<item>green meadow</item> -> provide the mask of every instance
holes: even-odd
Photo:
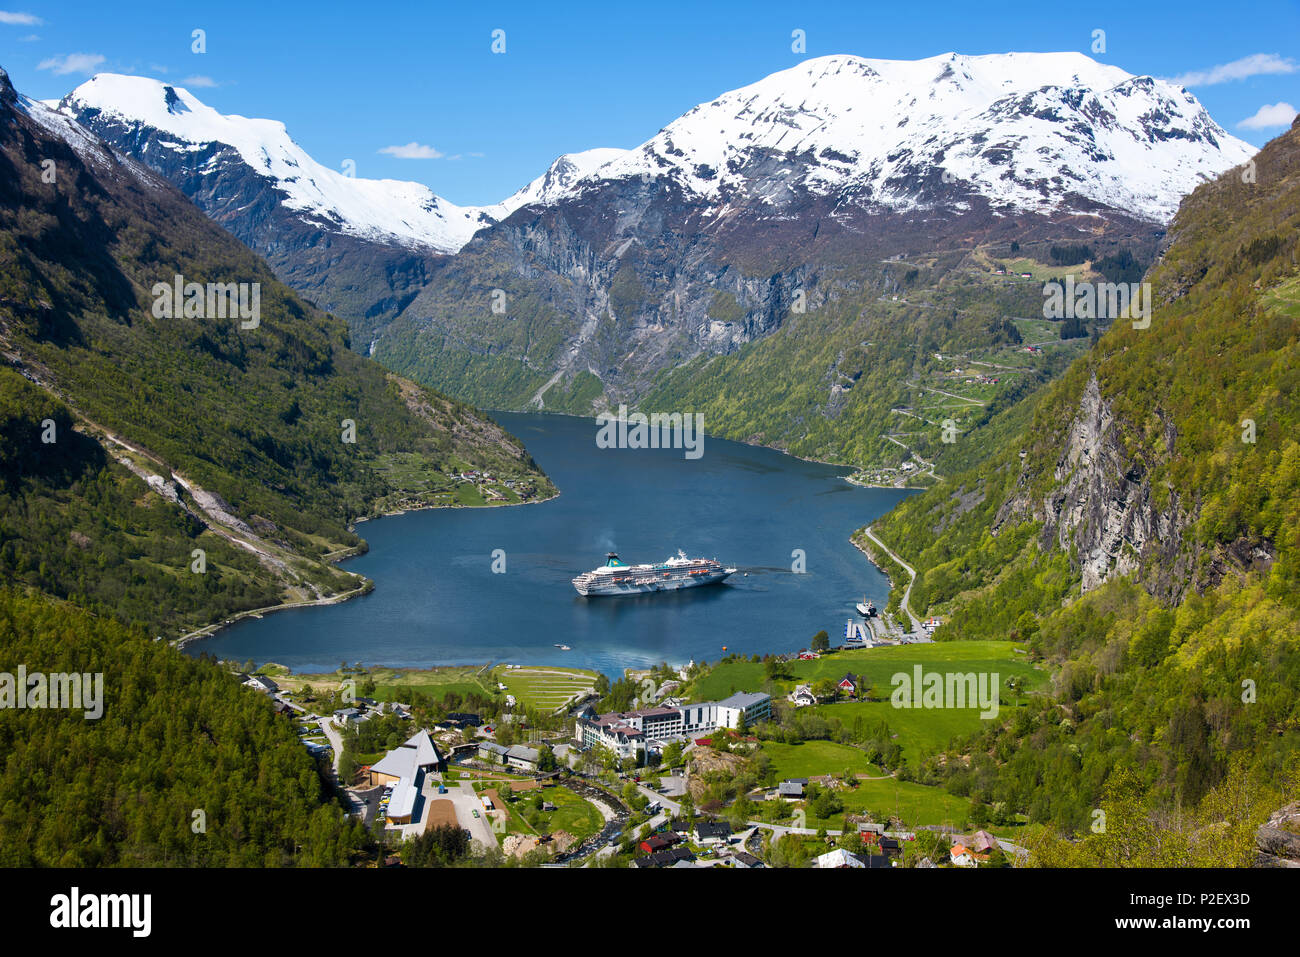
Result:
[[[314,674],[277,675],[275,679],[285,690],[296,691],[309,684],[319,691],[339,688],[347,678],[355,679],[358,695],[367,680],[374,680],[376,688],[374,696],[379,701],[408,701],[412,691],[424,693],[435,699],[440,699],[452,691],[461,695],[475,694],[491,697],[496,694],[494,685],[480,666],[446,666],[426,669],[372,668],[361,672]]]
[[[763,663],[737,659],[718,664],[692,684],[690,692],[692,700],[715,700],[741,690],[766,690],[775,697],[783,697],[800,684],[812,684],[823,678],[838,680],[850,672],[870,686],[872,701],[844,700],[807,709],[852,725],[858,719],[887,721],[907,757],[913,762],[946,746],[953,737],[978,731],[982,720],[978,709],[906,709],[893,707],[889,699],[895,687],[893,676],[902,672],[910,677],[918,663],[924,672],[997,673],[1004,710],[1015,705],[1015,698],[1006,689],[1006,678],[1016,676],[1024,680],[1024,696],[1047,687],[1047,675],[1029,663],[1017,650],[1017,643],[1006,641],[974,641],[894,646],[833,652],[815,660],[788,662],[793,678],[767,682]],[[821,766],[817,773],[839,773],[845,765]]]

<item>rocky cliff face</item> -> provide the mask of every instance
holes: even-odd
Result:
[[[1184,532],[1192,518],[1174,493],[1163,510],[1154,503],[1150,478],[1150,464],[1129,455],[1110,403],[1103,396],[1096,374],[1090,376],[1079,398],[1075,412],[1061,438],[1058,455],[1051,467],[1052,482],[1046,496],[1036,497],[1031,491],[1038,466],[1032,459],[1025,462],[1013,496],[1001,505],[993,529],[995,533],[1010,522],[1029,520],[1043,522],[1040,544],[1044,549],[1058,547],[1070,554],[1081,576],[1084,593],[1114,577],[1153,567],[1172,570],[1180,564]],[[1163,437],[1166,454],[1172,454],[1176,435],[1172,423],[1165,422]]]
[[[1026,459],[1013,494],[1000,507],[993,528],[995,534],[1008,524],[1026,520],[1041,521],[1040,547],[1066,550],[1080,575],[1082,592],[1093,590],[1112,578],[1133,574],[1151,594],[1167,602],[1178,602],[1189,588],[1201,589],[1217,585],[1228,574],[1248,570],[1265,570],[1277,555],[1272,542],[1243,539],[1208,550],[1189,533],[1199,516],[1199,503],[1168,489],[1157,490],[1151,478],[1156,464],[1176,454],[1177,429],[1170,419],[1161,415],[1159,447],[1155,453],[1130,452],[1124,436],[1132,427],[1116,420],[1111,403],[1104,396],[1096,374],[1092,374],[1079,397],[1075,413],[1061,437],[1058,454],[1051,466],[1051,482],[1047,494],[1036,497],[1032,491],[1040,467]]]
[[[1043,539],[1075,554],[1085,592],[1102,584],[1113,575],[1124,575],[1147,566],[1171,571],[1178,565],[1183,546],[1183,532],[1193,518],[1183,509],[1176,493],[1170,495],[1169,505],[1162,510],[1154,503],[1148,464],[1127,454],[1109,402],[1103,398],[1096,376],[1090,377],[1052,475],[1056,484],[1040,506],[1040,517],[1044,520]],[[1173,454],[1176,435],[1172,422],[1165,421],[1163,432],[1164,454]]]
[[[585,371],[600,378],[607,402],[638,398],[659,372],[702,354],[726,354],[777,329],[801,292],[804,304],[818,301],[817,270],[802,262],[759,272],[742,268],[699,229],[698,214],[676,191],[633,180],[610,184],[583,199],[549,207],[526,207],[473,239],[457,256],[438,264],[425,288],[403,312],[403,320],[449,337],[467,351],[525,361],[529,366],[569,376]],[[546,341],[507,342],[511,328],[498,324],[483,330],[478,325],[497,288],[506,293],[505,322],[531,316],[543,308],[549,312]],[[382,337],[375,354],[400,365],[400,357],[385,355]],[[534,404],[545,407],[545,395]]]

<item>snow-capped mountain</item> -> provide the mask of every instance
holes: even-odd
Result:
[[[650,178],[669,181],[722,214],[728,206],[749,199],[778,208],[800,191],[839,198],[846,204],[894,209],[928,208],[944,200],[928,187],[936,172],[941,182],[979,193],[995,208],[1037,211],[1084,210],[1094,203],[1128,211],[1152,221],[1169,221],[1182,197],[1200,182],[1248,159],[1255,149],[1221,129],[1190,92],[1163,81],[1131,74],[1078,53],[1014,53],[969,57],[952,53],[915,61],[878,60],[842,55],[814,58],[693,108],[640,147],[603,163],[599,179]],[[568,196],[594,186],[591,174],[568,189]]]
[[[183,88],[144,77],[104,73],[95,76],[62,99],[59,110],[151,164],[167,162],[160,153],[188,159],[187,173],[197,177],[218,174],[239,163],[283,194],[280,202],[306,223],[352,237],[445,253],[459,250],[476,230],[498,219],[504,208],[460,207],[434,194],[427,186],[413,182],[356,178],[318,163],[291,138],[282,122],[219,113]]]
[[[562,156],[542,175],[500,203],[487,206],[457,206],[420,183],[355,177],[322,165],[293,140],[282,122],[219,113],[184,88],[144,77],[100,73],[49,107],[107,141],[115,150],[152,168],[186,193],[202,210],[267,259],[282,280],[348,319],[362,342],[413,299],[441,257],[459,251],[477,231],[503,219],[522,205],[558,201],[584,177],[625,151],[599,148]]]
[[[636,401],[662,373],[702,354],[729,353],[782,327],[797,295],[823,284],[895,281],[879,277],[880,263],[1012,241],[1155,245],[1186,192],[1252,156],[1254,149],[1225,133],[1188,91],[1074,54],[1008,54],[985,56],[944,55],[916,61],[874,60],[845,55],[814,58],[693,108],[635,149],[579,165],[566,177],[556,176],[504,219],[480,231],[459,253],[442,263],[380,341],[375,355],[401,369],[433,368],[439,387],[491,404],[562,404],[570,388],[590,394],[594,375],[608,397]],[[463,304],[486,302],[493,288],[510,292],[513,324],[478,319]],[[513,379],[528,383],[522,393],[474,391]]]
[[[457,207],[418,184],[350,178],[308,157],[279,122],[221,115],[181,88],[138,77],[99,75],[62,100],[61,111],[160,173],[267,260],[285,281],[347,318],[362,349],[406,349],[414,329],[440,354],[465,353],[439,366],[483,382],[480,362],[524,361],[529,374],[593,374],[606,384],[622,379],[631,398],[660,370],[705,353],[728,352],[781,326],[794,292],[815,282],[819,268],[1028,239],[1076,242],[1157,235],[1195,185],[1249,159],[1254,149],[1224,132],[1187,90],[1073,53],[948,54],[910,62],[837,55],[811,59],[695,107],[633,150],[597,149],[563,155],[535,180],[492,207]],[[509,290],[514,323],[478,325],[466,303],[487,302],[494,290]],[[408,338],[383,340],[394,320],[406,323]]]
[[[627,155],[629,150],[607,148],[596,148],[580,152],[565,154],[556,159],[545,173],[518,191],[496,207],[509,213],[525,205],[550,204],[564,200],[580,191],[582,181],[602,175],[605,169],[616,160]]]

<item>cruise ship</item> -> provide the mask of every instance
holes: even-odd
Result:
[[[617,553],[609,552],[604,566],[582,574],[571,580],[575,588],[581,596],[627,595],[680,589],[722,582],[738,569],[725,567],[713,559],[691,559],[679,550],[677,556],[658,564],[629,565],[619,559]]]

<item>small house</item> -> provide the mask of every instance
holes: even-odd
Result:
[[[682,837],[672,831],[654,834],[639,843],[639,847],[648,854],[654,853],[671,847],[681,842]]]
[[[781,799],[792,800],[803,799],[806,782],[795,780],[781,781],[777,786],[777,797]]]
[[[809,685],[805,684],[798,686],[789,696],[789,700],[797,707],[806,707],[816,704],[816,698]]]
[[[954,845],[950,851],[950,857],[951,861],[955,866],[962,867],[976,867],[976,861],[972,852],[963,845],[959,843]]]
[[[278,692],[279,688],[277,684],[266,675],[249,675],[243,683],[247,686],[268,694]]]
[[[866,866],[859,857],[842,848],[838,848],[821,855],[814,859],[812,866],[818,868],[844,869],[849,868],[862,868]]]
[[[724,843],[728,842],[732,833],[731,825],[724,821],[700,821],[695,824],[693,834],[695,842],[702,845]]]

